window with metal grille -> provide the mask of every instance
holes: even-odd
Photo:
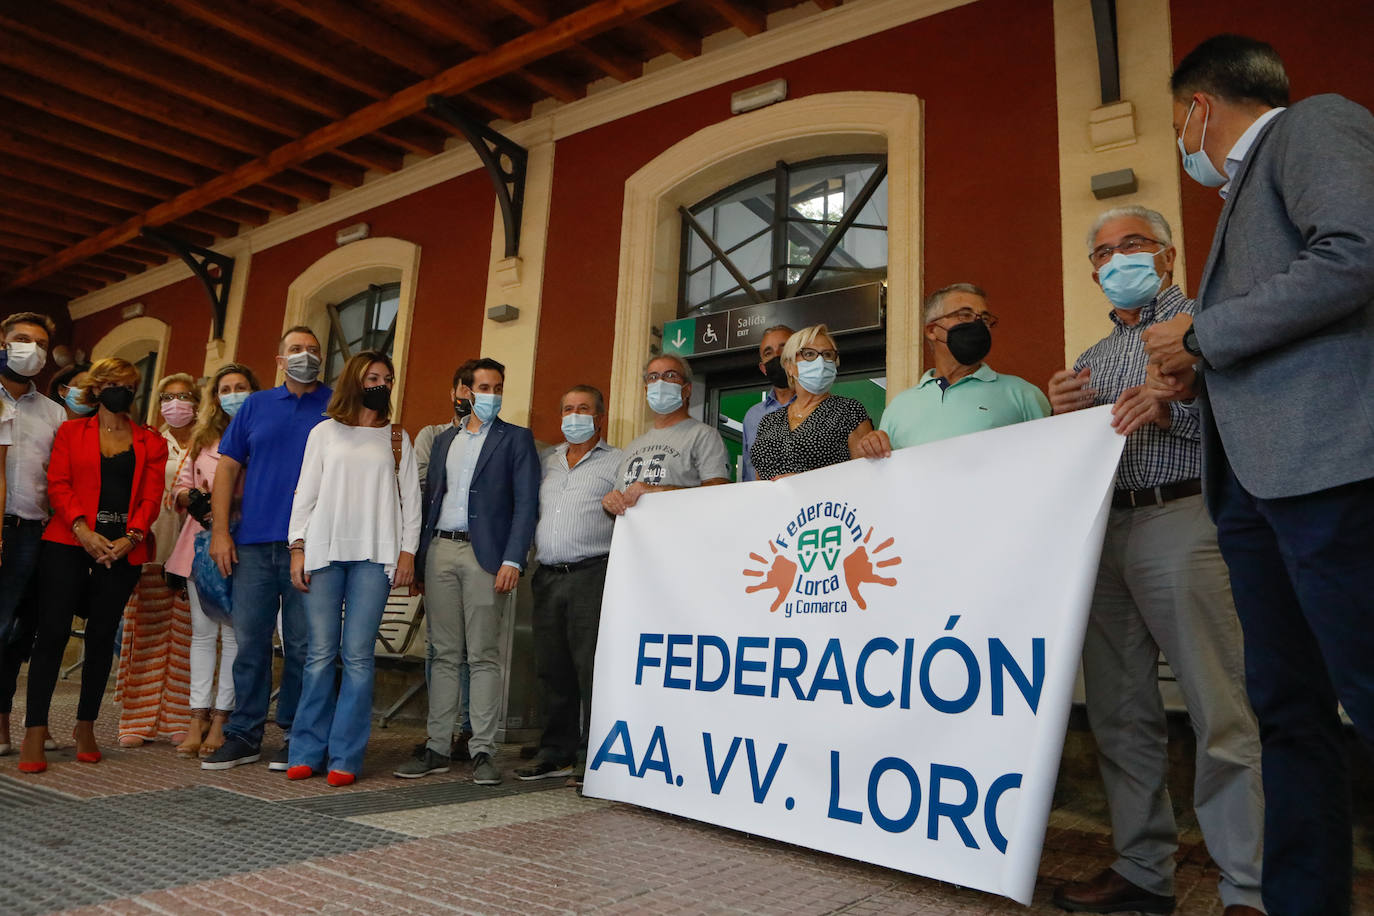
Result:
[[[398,313],[400,283],[372,284],[364,291],[345,300],[337,305],[326,305],[329,326],[325,376],[326,383],[333,385],[350,357],[363,350],[377,350],[391,356],[394,342],[396,319]]]
[[[774,300],[887,279],[887,173],[885,156],[826,157],[799,163],[778,162],[774,169],[725,189],[690,208],[679,208],[683,223],[679,291],[679,317],[687,317],[723,311],[744,304]]]

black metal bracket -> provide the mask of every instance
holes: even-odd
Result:
[[[223,339],[229,293],[231,285],[234,265],[234,258],[217,251],[196,245],[163,228],[142,227],[140,235],[178,255],[202,282],[210,298],[213,317],[213,339]]]
[[[457,127],[474,149],[484,165],[495,190],[505,229],[505,258],[518,255],[528,155],[527,150],[486,124],[474,120],[455,108],[442,96],[435,94],[427,97],[427,107],[432,113]]]
[[[1119,54],[1116,23],[1116,7],[1115,0],[1091,0],[1091,5],[1099,67],[1101,102],[1104,106],[1121,100],[1119,72]]]

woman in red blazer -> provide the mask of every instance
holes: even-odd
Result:
[[[137,369],[124,359],[106,358],[91,366],[81,400],[99,408],[91,417],[64,422],[56,434],[48,470],[49,498],[54,513],[44,532],[37,569],[41,617],[31,658],[27,685],[26,732],[18,768],[22,772],[40,772],[47,768],[43,745],[50,703],[75,613],[86,617],[86,645],[75,731],[78,761],[95,763],[102,759],[93,732],[112,661],[112,646],[119,619],[150,552],[147,533],[160,508],[168,450],[162,436],[128,416],[140,379]]]

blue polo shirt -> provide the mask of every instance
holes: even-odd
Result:
[[[254,544],[286,541],[294,494],[308,437],[313,427],[324,419],[324,412],[332,396],[332,390],[323,385],[298,398],[283,386],[254,393],[246,400],[225,431],[219,447],[220,454],[231,458],[245,466],[241,521],[236,536],[237,543]]]

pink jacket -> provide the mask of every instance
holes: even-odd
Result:
[[[181,494],[195,488],[211,492],[219,458],[218,441],[202,449],[194,461],[187,461],[182,464],[180,473],[172,489],[172,500],[178,500]],[[189,577],[194,555],[194,540],[197,533],[205,529],[188,514],[175,546],[164,567],[167,573]]]

